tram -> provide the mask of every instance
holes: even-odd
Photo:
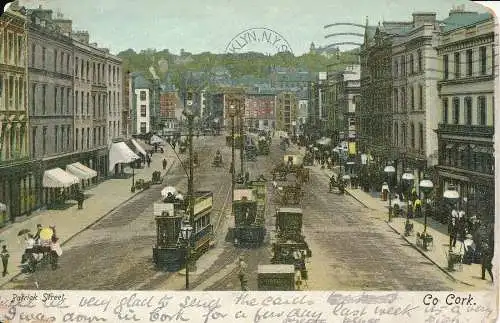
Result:
[[[262,245],[266,234],[265,223],[265,217],[267,201],[267,193],[266,182],[262,181],[253,181],[246,188],[234,189],[233,211],[235,220],[234,238],[235,236],[235,244],[239,246],[258,246]]]
[[[189,210],[184,206],[188,203],[178,202],[172,203],[154,203],[154,212],[157,230],[157,240],[153,250],[153,261],[158,269],[173,272],[180,270],[185,264],[187,245],[180,237],[180,232],[182,225],[189,222]],[[213,202],[213,193],[210,191],[198,191],[194,193],[194,217],[191,223],[193,230],[190,240],[191,258],[198,258],[209,249],[213,242],[213,226],[211,222],[211,214]]]

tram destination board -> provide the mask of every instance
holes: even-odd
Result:
[[[295,276],[294,265],[289,265],[278,264],[274,265],[258,265],[258,290],[263,291],[290,291],[295,289]]]

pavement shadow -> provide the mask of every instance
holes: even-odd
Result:
[[[54,210],[66,210],[78,204],[77,203],[77,202],[72,201],[70,202],[66,202],[63,204],[58,204],[52,205],[47,209]]]

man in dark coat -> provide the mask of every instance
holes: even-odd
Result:
[[[164,170],[166,170],[167,164],[167,160],[164,158],[162,163],[163,169]]]
[[[9,252],[7,250],[6,245],[2,245],[2,250],[0,254],[2,260],[3,270],[2,276],[4,277],[8,274],[7,269],[8,265],[8,261],[10,256]]]
[[[493,253],[493,247],[491,243],[485,242],[484,242],[481,249],[482,249],[481,263],[482,275],[482,279],[485,280],[485,274],[487,270],[493,283],[492,263]]]

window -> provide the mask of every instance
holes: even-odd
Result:
[[[419,123],[419,150],[423,152],[424,150],[424,130],[423,123]]]
[[[470,49],[466,51],[466,56],[467,64],[466,75],[469,77],[471,77],[473,72],[472,73],[473,67],[473,53],[472,49]]]
[[[142,101],[146,100],[146,91],[140,91],[140,100]]]
[[[33,127],[32,128],[32,157],[35,157],[36,153],[36,141],[37,135],[36,137],[37,131],[37,127],[35,126]]]
[[[456,96],[453,100],[453,124],[458,124],[460,120],[460,102],[459,98],[456,98]]]
[[[54,152],[58,152],[58,140],[59,130],[59,126],[55,125],[54,128]]]
[[[406,112],[407,110],[406,93],[406,89],[407,88],[403,87],[401,89],[401,95],[402,93],[401,99],[402,111]]]
[[[56,86],[54,86],[54,114],[57,114],[57,101],[58,91],[58,87]]]
[[[89,109],[90,103],[89,94],[87,91],[86,102],[86,115],[89,116]]]
[[[70,149],[69,142],[70,144],[70,139],[71,127],[69,124],[67,127],[66,145],[66,148],[69,149]]]
[[[399,110],[399,99],[398,95],[399,97],[398,89],[396,88],[394,88],[394,106],[393,110],[394,112],[398,112]]]
[[[42,140],[43,138],[42,147],[42,154],[45,155],[46,153],[46,149],[47,133],[47,128],[45,125],[43,128],[43,136]]]
[[[89,61],[87,61],[86,68],[86,78],[89,83],[90,80],[90,65]]]
[[[449,76],[449,60],[448,55],[444,55],[443,57],[443,61],[444,77],[445,80],[448,80]]]
[[[142,117],[146,117],[146,105],[141,105],[140,108],[141,109],[140,112],[140,116]]]
[[[84,128],[81,128],[81,139],[80,137],[81,141],[81,145],[79,146],[81,146],[81,150],[84,150]]]
[[[61,116],[63,114],[64,100],[64,96],[65,92],[63,87],[61,87],[60,90],[60,112]]]
[[[403,135],[403,146],[406,147],[407,143],[407,125],[405,124],[402,125]]]
[[[36,111],[36,84],[34,83],[32,84],[31,101],[32,113],[36,115],[37,114]]]
[[[87,128],[86,135],[87,135],[86,140],[86,145],[87,149],[89,148],[90,140],[90,128]]]
[[[70,103],[71,89],[69,88],[67,88],[66,101],[66,113],[69,114],[70,114]]]
[[[460,64],[460,52],[456,52],[454,55],[455,75],[455,79],[459,79],[461,77]]]
[[[58,53],[56,49],[54,49],[54,71],[57,72],[57,61]]]
[[[82,117],[84,114],[84,93],[85,92],[81,91],[80,106],[81,104],[80,109],[81,113],[80,114]],[[82,146],[83,148],[83,145]]]
[[[410,56],[410,68],[409,73],[410,75],[414,73],[414,57],[412,53]]]
[[[35,67],[36,50],[36,45],[34,44],[32,44],[31,49],[31,66],[34,67]]]
[[[494,47],[496,45],[492,45],[492,75],[495,76],[495,52]]]
[[[465,124],[467,125],[471,125],[472,123],[472,99],[471,97],[467,97],[464,99],[465,111]]]
[[[44,46],[42,49],[42,68],[45,69],[46,67],[46,49]]]
[[[422,51],[420,50],[417,51],[418,61],[418,71],[419,73],[423,72],[423,62]]]
[[[443,119],[442,117],[443,123],[447,124],[449,122],[448,113],[448,98],[444,98],[442,101],[443,115]]]
[[[399,75],[399,64],[398,59],[395,59],[394,64],[394,75],[397,76]]]
[[[68,53],[66,56],[66,73],[68,74],[72,74],[70,70],[70,57]]]
[[[46,89],[47,85],[45,84],[43,85],[42,86],[42,114],[45,115],[46,113]]]
[[[141,122],[140,125],[140,133],[146,133],[147,129],[146,131],[146,122]]]
[[[411,148],[415,148],[415,127],[413,123],[412,122],[410,126],[411,142]]]
[[[79,144],[78,146],[79,140],[79,133],[78,129],[76,129],[75,134],[75,149],[78,150]]]
[[[478,125],[486,125],[486,98],[485,96],[482,96],[478,97],[478,108],[477,121]]]
[[[411,85],[410,92],[411,108],[413,112],[415,109],[415,98],[413,85],[412,87]]]
[[[93,145],[95,148],[96,144],[96,129],[94,126],[93,131]]]
[[[424,90],[422,85],[419,85],[419,106],[420,110],[423,110],[424,109],[423,104],[423,94]]]
[[[486,46],[482,46],[478,49],[480,49],[480,61],[481,67],[480,65],[481,75],[486,75],[487,59]]]
[[[24,56],[23,54],[24,44],[23,36],[19,36],[18,34],[17,39],[17,64],[23,66],[24,64],[23,60]]]

